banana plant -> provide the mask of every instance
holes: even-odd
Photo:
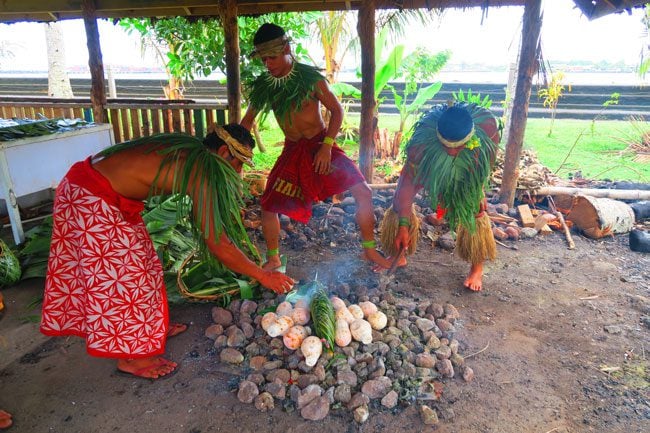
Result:
[[[386,44],[386,40],[388,35],[388,28],[384,28],[377,37],[375,44],[375,64],[377,65],[375,74],[374,95],[377,102],[376,111],[384,98],[378,98],[390,81],[397,77],[402,64],[404,49],[404,45],[400,44],[393,47],[386,59],[382,59],[382,52],[383,48]]]

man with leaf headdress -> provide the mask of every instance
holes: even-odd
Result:
[[[266,188],[261,199],[263,231],[267,245],[267,262],[264,266],[270,269],[280,267],[279,246],[280,226],[278,216],[279,212],[299,222],[307,223],[311,216],[313,202],[349,190],[355,199],[357,206],[356,218],[360,229],[364,258],[384,267],[389,267],[388,262],[376,249],[374,234],[375,219],[372,204],[372,192],[358,168],[336,144],[335,140],[343,121],[343,108],[320,72],[314,67],[297,62],[292,55],[288,38],[282,28],[274,24],[266,23],[259,28],[254,37],[255,51],[251,54],[263,62],[267,70],[250,83],[249,107],[240,124],[250,129],[257,114],[272,111],[285,135],[284,148],[269,175]],[[326,127],[321,115],[321,103],[330,113],[330,120]]]
[[[213,256],[232,271],[251,277],[275,292],[284,293],[291,289],[294,280],[281,273],[264,270],[242,252],[241,248],[252,247],[241,219],[243,185],[239,173],[243,164],[251,164],[253,137],[239,124],[213,128],[204,141],[184,134],[159,134],[116,145],[73,165],[57,187],[53,215],[53,228],[40,331],[49,336],[77,335],[86,338],[87,352],[93,356],[117,358],[117,370],[141,377],[154,379],[171,373],[178,367],[175,362],[162,358],[167,338],[185,330],[186,326],[170,325],[162,267],[140,214],[148,197],[161,194],[185,194],[192,200],[178,200],[179,215],[186,215],[189,209],[193,219],[193,233],[204,258]]]
[[[484,191],[494,164],[500,138],[499,125],[494,115],[487,109],[472,103],[454,102],[436,106],[421,117],[414,127],[413,135],[405,147],[407,158],[399,179],[392,208],[387,211],[381,225],[382,246],[388,254],[415,253],[419,221],[413,209],[413,200],[417,191],[423,188],[429,197],[433,209],[437,209],[438,217],[444,216],[457,235],[456,253],[471,264],[470,271],[463,285],[473,291],[480,291],[482,287],[483,264],[486,259],[493,260],[496,256],[496,244],[492,233],[490,220],[486,212],[486,201]],[[401,265],[407,264],[403,258]]]

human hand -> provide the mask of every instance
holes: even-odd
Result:
[[[320,148],[315,155],[313,164],[314,170],[317,174],[326,175],[331,172],[331,146],[326,144],[322,144]]]
[[[264,271],[262,276],[259,280],[260,284],[278,294],[283,294],[289,292],[292,288],[295,283],[294,280],[283,273],[276,271]]]
[[[409,228],[404,226],[400,226],[396,235],[395,240],[395,248],[399,251],[405,251],[409,247],[410,241]]]

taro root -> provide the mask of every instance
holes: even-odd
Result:
[[[364,314],[362,308],[355,304],[348,306],[348,309],[353,316],[357,319],[362,319],[364,318]]]
[[[363,319],[355,319],[350,325],[350,329],[352,336],[355,340],[360,342],[364,344],[368,344],[372,342],[372,328],[369,322]]]
[[[286,301],[284,301],[279,304],[276,309],[276,313],[278,317],[285,316],[291,316],[293,308],[292,304]]]
[[[305,325],[309,322],[310,318],[310,314],[309,309],[305,308],[294,308],[290,315],[295,325]]]
[[[335,311],[338,311],[339,309],[346,308],[346,306],[343,300],[336,296],[332,296],[330,299],[331,302]]]
[[[287,316],[280,317],[268,327],[267,332],[269,336],[273,337],[277,337],[285,334],[294,324],[292,318]]]
[[[304,339],[301,345],[301,351],[305,358],[305,362],[309,367],[313,367],[316,363],[322,353],[322,343],[320,339],[316,336],[309,336]]]
[[[268,312],[262,317],[261,324],[262,328],[264,331],[268,331],[269,326],[273,323],[277,321],[278,317],[277,316],[274,312]]]
[[[344,319],[340,318],[336,320],[336,327],[335,340],[336,344],[340,347],[345,347],[351,343],[352,337],[348,322]]]
[[[335,311],[335,317],[338,321],[340,319],[345,320],[348,324],[352,323],[356,319],[348,309],[349,308],[341,308]]]
[[[377,312],[378,310],[377,306],[373,303],[369,301],[365,301],[363,302],[359,302],[359,306],[363,312],[364,318],[368,318],[371,314]]]
[[[376,311],[368,316],[367,320],[370,324],[372,328],[376,330],[380,330],[384,329],[387,324],[387,317],[384,313],[380,311]]]
[[[303,341],[308,335],[306,330],[303,326],[297,325],[292,327],[284,334],[283,339],[284,344],[288,349],[295,350],[302,346],[301,345]]]

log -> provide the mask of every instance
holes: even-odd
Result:
[[[561,187],[550,186],[548,187],[543,187],[536,191],[535,190],[535,195],[573,195],[580,194],[598,198],[607,198],[625,200],[650,200],[650,191],[644,190],[628,190],[606,189],[583,188]]]

